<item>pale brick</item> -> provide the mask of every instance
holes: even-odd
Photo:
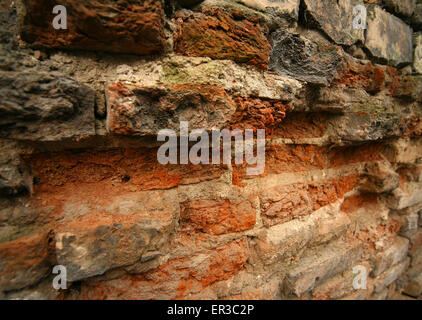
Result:
[[[401,236],[408,238],[410,237],[417,232],[418,228],[418,221],[419,217],[418,214],[411,214],[403,217],[402,218],[403,225],[402,226],[399,232]]]
[[[391,266],[392,266],[403,260],[407,255],[408,250],[409,246],[409,240],[401,237],[397,237],[390,247],[384,251],[377,254],[374,258],[374,265],[375,265],[373,273],[374,277],[379,275]]]
[[[422,140],[398,139],[389,144],[384,151],[386,158],[392,163],[408,164],[412,164],[422,157]]]
[[[303,1],[305,9],[305,21],[310,21],[315,20],[320,28],[335,42],[338,44],[347,45],[352,45],[358,41],[364,41],[364,33],[362,29],[354,29],[350,19],[353,12],[353,7],[357,5],[363,5],[362,0],[342,0],[335,2],[328,0],[322,0],[318,1],[310,0]]]
[[[389,195],[387,197],[388,206],[392,209],[400,210],[408,207],[416,205],[422,203],[422,186],[420,183],[412,182],[402,184],[399,188],[396,189]]]
[[[158,250],[165,243],[168,233],[174,228],[175,216],[179,214],[179,207],[175,190],[170,190],[165,192],[159,191],[152,191],[133,193],[129,196],[122,198],[120,204],[104,209],[113,212],[99,214],[92,212],[81,217],[71,220],[59,227],[56,233],[55,251],[58,263],[66,267],[68,280],[75,281],[102,274],[108,270],[119,267],[131,265],[142,259],[144,252]],[[164,196],[167,201],[162,201]]]
[[[371,294],[373,287],[372,283],[368,277],[365,289],[361,289],[357,290],[353,288],[353,282],[355,274],[353,272],[353,267],[352,269],[347,270],[341,274],[335,276],[327,280],[322,283],[312,291],[312,295],[313,299],[337,299],[350,297],[354,297],[358,300],[363,299]],[[357,262],[356,265],[364,266],[367,271],[367,275],[369,275],[370,268],[370,264],[367,262]]]
[[[39,230],[38,231],[9,242],[0,243],[0,291],[6,291],[20,289],[36,283],[48,274],[51,267],[51,262],[49,258],[48,242],[49,236],[45,231]]]
[[[328,241],[334,237],[340,235],[346,231],[351,222],[347,214],[339,210],[339,203],[327,206],[302,219],[297,219],[268,228],[263,238],[264,241],[269,244],[274,252],[271,260],[280,257],[285,257],[293,254],[306,246],[317,243]]]
[[[99,1],[87,0],[82,2],[77,0],[65,0],[66,11],[68,16],[68,23],[66,32],[54,29],[52,23],[54,17],[52,13],[55,3],[47,0],[33,1],[19,0],[18,4],[21,36],[25,41],[50,48],[93,50],[141,54],[146,55],[160,52],[164,50],[165,42],[163,2],[158,0],[145,0],[139,1],[127,0],[120,4],[113,0]]]
[[[413,234],[410,238],[409,254],[413,256],[415,254],[421,249],[422,249],[422,229],[420,228],[419,227],[418,231]]]
[[[417,277],[413,278],[403,292],[408,295],[415,297],[417,297],[421,295],[422,293],[422,273],[420,273]]]
[[[298,261],[297,265],[287,272],[287,275],[285,281],[285,288],[288,294],[292,294],[299,297],[311,290],[317,285],[328,278],[345,270],[351,266],[354,262],[358,260],[362,252],[360,248],[343,242],[339,242],[330,244],[323,249],[319,248],[308,253]]]
[[[385,288],[391,284],[397,279],[398,279],[403,272],[408,268],[410,262],[410,258],[406,258],[405,260],[383,272],[377,279],[375,285],[375,293],[379,293],[385,289]]]

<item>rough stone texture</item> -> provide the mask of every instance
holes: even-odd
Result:
[[[32,207],[29,199],[25,195],[25,193],[8,198],[4,197],[0,198],[0,234],[1,232],[0,242],[12,241],[37,229],[35,223],[40,214],[37,209]]]
[[[390,10],[391,10],[400,15],[407,17],[411,17],[413,14],[416,8],[416,4],[417,0],[384,0],[382,1],[384,5],[384,6]]]
[[[376,162],[367,165],[365,169],[364,179],[359,189],[364,192],[377,193],[381,193],[391,191],[398,187],[399,179],[399,175],[394,171],[389,162]]]
[[[228,200],[222,200],[218,201],[214,200],[197,200],[183,204],[181,215],[182,228],[183,228],[187,231],[191,229],[200,230],[204,232],[217,235],[226,233],[243,231],[253,228],[256,222],[255,211],[250,202],[246,201],[237,204],[233,203]]]
[[[127,225],[119,222],[119,218],[99,216],[100,223],[94,224],[90,221],[81,220],[73,223],[79,228],[74,231],[75,227],[71,228],[68,226],[56,234],[56,252],[58,263],[66,267],[69,281],[75,281],[101,274],[110,269],[123,266],[131,265],[141,259],[153,237],[159,232],[160,228],[156,226],[156,222],[150,223],[147,219]],[[103,223],[110,219],[109,226]]]
[[[312,26],[318,27],[320,29],[326,34],[336,43],[342,45],[352,45],[358,41],[364,41],[364,29],[354,29],[352,24],[353,8],[357,5],[363,5],[362,0],[342,0],[334,2],[329,0],[316,1],[306,0],[304,1],[305,11],[305,21]]]
[[[346,63],[343,67],[338,76],[334,81],[335,84],[349,88],[354,90],[349,93],[343,94],[344,99],[354,99],[354,102],[358,102],[360,98],[362,100],[366,99],[357,89],[363,89],[368,93],[373,94],[380,93],[397,98],[403,98],[415,100],[420,100],[420,80],[419,76],[411,76],[405,75],[402,71],[390,66],[385,66],[373,63],[369,61],[353,59],[346,56]],[[336,97],[339,93],[333,90],[332,94]],[[381,98],[376,96],[373,99]]]
[[[117,279],[84,285],[81,291],[80,298],[91,299],[117,299],[121,294],[130,299],[178,299],[188,297],[192,294],[197,293],[206,288],[217,281],[225,280],[240,271],[244,266],[247,258],[246,245],[244,240],[228,242],[227,243],[212,250],[204,250],[202,254],[184,257],[179,259],[170,260],[159,267],[143,275],[126,276],[120,279]]]
[[[415,182],[410,182],[404,184],[393,191],[388,197],[388,203],[391,208],[398,210],[406,208],[412,206],[421,202],[422,200],[422,189],[419,183]]]
[[[346,11],[360,1],[289,1],[239,0],[171,1],[161,2],[123,1],[69,1],[69,32],[49,31],[50,21],[39,21],[50,16],[52,2],[21,0],[18,13],[13,0],[0,0],[0,79],[1,85],[0,126],[0,299],[414,299],[420,299],[420,275],[422,271],[422,77],[418,72],[418,29],[421,24],[419,1],[411,15],[407,1],[364,1],[370,10],[372,26],[364,34],[376,48],[371,48],[347,23]],[[208,164],[159,164],[156,152],[162,144],[156,136],[160,129],[169,128],[178,131],[180,120],[189,120],[189,128],[265,129],[265,167],[260,175],[247,175],[251,163]],[[69,281],[67,290],[53,290],[53,265],[65,264]],[[369,274],[367,289],[353,290],[354,266],[363,265]],[[410,27],[415,31],[415,51],[400,42],[409,41]],[[24,37],[34,36],[33,44]]]
[[[411,19],[412,25],[415,31],[422,31],[422,3],[418,2],[416,5],[415,11]]]
[[[409,265],[409,263],[410,259],[408,258],[396,265],[387,270],[379,276],[379,278],[376,282],[374,291],[377,293],[381,292],[384,289],[400,277],[401,273],[402,275],[406,269]]]
[[[277,1],[263,0],[236,0],[239,2],[247,6],[261,11],[265,11],[276,14],[282,17],[289,19],[297,20],[299,15],[299,8],[300,0],[281,0]]]
[[[413,164],[421,158],[420,149],[421,151],[422,146],[421,142],[417,139],[398,139],[392,141],[388,146],[386,150],[385,154],[387,158],[391,163],[408,164]]]
[[[268,73],[262,73],[247,67],[241,67],[231,61],[223,61],[198,58],[173,57],[170,60],[164,61],[161,72],[157,81],[167,84],[188,84],[217,86],[222,88],[234,96],[250,96],[269,99],[275,99],[285,101],[291,101],[302,90],[302,84],[292,78]]]
[[[417,73],[422,74],[422,34],[420,33],[419,33],[414,36],[414,44],[415,48],[414,53],[414,61],[413,66]]]
[[[403,260],[407,255],[409,244],[408,239],[397,237],[395,241],[388,249],[383,252],[379,253],[375,258],[375,265],[373,273],[376,276],[380,275],[383,272],[390,266],[394,265]]]
[[[405,288],[403,292],[408,295],[415,297],[415,298],[421,295],[422,293],[422,275],[420,274],[410,282],[408,286]]]
[[[347,113],[336,121],[334,126],[335,136],[345,142],[350,142],[376,141],[384,138],[400,136],[402,127],[400,125],[400,120],[396,113],[389,113],[379,114],[377,109],[376,113],[355,112],[351,113]],[[375,106],[380,106],[377,101]]]
[[[365,46],[374,57],[386,60],[396,65],[407,63],[413,62],[412,29],[396,17],[384,11],[378,7],[374,7],[368,10],[368,15],[367,28],[365,42]]]
[[[356,186],[357,182],[356,176],[351,175],[343,178],[317,183],[312,183],[308,185],[302,185],[298,184],[289,186],[284,186],[273,188],[269,190],[263,190],[261,194],[261,213],[264,223],[268,226],[289,221],[294,218],[307,215],[318,209],[336,201],[340,198],[342,198],[345,193],[350,191]]]
[[[123,202],[110,204],[100,210],[104,213],[93,213],[81,215],[88,204],[82,205],[78,204],[77,199],[69,199],[64,206],[67,210],[68,220],[59,226],[55,238],[56,255],[58,262],[66,267],[69,281],[74,281],[102,274],[107,270],[118,267],[131,265],[149,255],[148,252],[153,252],[159,249],[157,246],[165,244],[166,234],[174,228],[175,216],[179,214],[179,208],[176,192],[172,191],[165,193],[166,201],[162,203],[163,191],[148,191],[135,193],[119,197]],[[73,214],[80,215],[74,219],[68,216]]]
[[[21,160],[18,155],[17,149],[20,150],[17,144],[8,140],[1,139],[0,142],[0,194],[10,195],[19,193],[26,190],[31,190],[32,186],[32,178],[27,166]]]
[[[273,14],[266,12],[265,8],[261,10],[252,4],[249,5],[240,1],[230,0],[205,0],[191,10],[198,12],[207,13],[216,9],[222,10],[230,15],[241,16],[251,21],[259,21],[260,25],[271,30],[274,30],[282,26],[287,26],[291,24],[291,22],[297,20],[297,14],[293,17],[289,15],[295,13],[268,7],[268,10],[272,10]]]
[[[56,2],[49,0],[36,1],[28,0],[19,0],[20,28],[22,39],[35,45],[51,48],[94,50],[140,54],[150,54],[163,51],[165,43],[164,26],[164,12],[162,2],[158,0],[127,0],[117,3],[113,1],[86,1],[82,3],[77,0],[65,2],[68,16],[67,30],[54,30],[52,23],[55,16],[52,12]]]
[[[259,254],[265,262],[267,264],[290,257],[308,245],[322,243],[342,234],[346,231],[351,221],[345,212],[338,212],[338,203],[322,208],[301,220],[295,219],[289,222],[275,225],[271,227],[261,236],[262,240],[256,240],[259,248]]]
[[[175,52],[182,55],[202,57],[207,56],[216,59],[229,59],[239,63],[246,63],[251,64],[261,69],[266,69],[268,64],[270,46],[266,38],[263,33],[263,28],[258,24],[245,19],[236,19],[228,14],[218,9],[210,9],[209,14],[195,13],[187,16],[181,15],[177,17],[177,30],[175,40]]]
[[[312,298],[318,300],[341,299],[361,300],[368,299],[373,291],[373,285],[371,281],[368,281],[366,289],[361,289],[357,290],[353,288],[353,280],[355,276],[352,270],[348,270],[343,273],[335,276],[325,281],[315,288],[312,292]],[[368,270],[371,268],[367,262],[359,262],[359,266],[363,266]]]
[[[407,209],[400,211],[398,211],[399,214],[403,214],[402,219],[402,226],[400,230],[400,235],[407,238],[411,238],[418,230],[418,222],[419,216],[417,210],[419,209],[419,205],[415,207],[407,208]]]
[[[15,290],[11,291],[4,295],[1,299],[10,300],[58,300],[63,299],[64,296],[62,292],[55,290],[51,284],[54,278],[53,276],[49,276],[37,284],[20,290]]]
[[[27,235],[10,242],[0,243],[0,287],[1,291],[6,291],[20,289],[35,283],[40,280],[48,274],[50,268],[49,253],[48,249],[49,245],[48,240],[48,233],[37,231],[39,232]]]
[[[287,75],[302,81],[318,84],[328,84],[334,77],[342,61],[341,49],[331,44],[319,43],[315,43],[297,34],[293,34],[283,30],[278,30],[272,34],[271,43],[272,49],[269,66],[269,69],[283,75]]]
[[[310,254],[303,258],[302,262],[299,266],[295,267],[288,273],[285,284],[288,291],[297,296],[300,296],[304,293],[314,288],[315,285],[335,274],[343,271],[357,260],[358,260],[361,253],[359,249],[348,245],[344,243],[334,243],[334,244],[319,251]]]
[[[0,80],[3,85],[0,91],[2,102],[0,109],[0,136],[4,138],[12,137],[21,140],[55,141],[70,138],[82,138],[94,134],[94,93],[92,89],[69,78],[40,73],[2,73]]]
[[[410,244],[409,255],[413,256],[417,254],[422,245],[422,231],[420,228],[417,232],[410,237]]]
[[[112,83],[106,86],[107,116],[107,127],[109,131],[117,134],[144,135],[157,135],[161,129],[170,129],[179,131],[180,121],[189,121],[190,130],[195,129],[204,129],[209,130],[213,128],[221,129],[228,125],[236,109],[235,104],[223,89],[217,87],[190,85],[174,85],[170,87],[132,87],[119,83]]]

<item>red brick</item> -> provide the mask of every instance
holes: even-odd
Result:
[[[127,149],[91,150],[76,152],[45,153],[28,156],[26,160],[35,178],[34,192],[31,200],[34,206],[43,213],[40,217],[40,223],[47,223],[51,220],[62,218],[64,213],[63,208],[69,204],[81,206],[81,210],[88,208],[103,208],[112,204],[120,198],[141,191],[170,189],[180,185],[197,183],[203,181],[207,181],[219,178],[227,170],[221,165],[162,165],[157,162],[157,149],[142,148],[144,149]]]
[[[0,290],[5,291],[23,288],[37,282],[45,276],[49,271],[52,262],[49,251],[49,234],[45,231],[39,231],[17,239],[10,242],[0,243]]]
[[[286,112],[291,110],[292,108],[289,104],[285,104],[279,101],[273,100],[266,100],[255,98],[250,98],[238,97],[234,99],[237,107],[235,114],[234,114],[230,123],[230,129],[266,129],[266,135],[271,135],[273,131],[286,117]]]
[[[118,279],[99,282],[84,283],[81,289],[81,293],[73,298],[82,299],[176,299],[181,299],[200,292],[215,282],[228,279],[240,270],[244,268],[248,256],[246,244],[246,240],[235,240],[212,250],[208,250],[199,255],[195,255],[170,260],[164,264],[157,268],[144,274],[134,275],[128,275]]]
[[[78,0],[65,0],[65,6],[67,10],[67,30],[55,30],[52,25],[55,16],[52,12],[54,7],[61,2],[50,0],[23,0],[24,8],[21,19],[21,33],[22,39],[39,46],[43,46],[51,48],[93,50],[142,54],[150,54],[163,51],[165,45],[164,24],[164,13],[162,2],[157,0],[144,0],[140,1],[128,0],[121,1],[105,0],[101,1],[87,0],[82,2]]]
[[[262,208],[261,213],[265,226],[271,226],[276,224],[283,223],[302,216],[307,215],[318,209],[336,201],[342,198],[344,194],[354,189],[359,180],[357,175],[352,174],[341,178],[307,184],[297,184],[272,188],[261,193],[261,204]]]
[[[371,207],[375,207],[378,203],[378,199],[376,194],[363,194],[361,195],[356,195],[348,197],[345,199],[341,206],[341,210],[347,213],[350,213],[355,211],[365,206],[366,207],[370,206]]]
[[[210,180],[217,178],[224,172],[223,166],[215,165],[161,165],[157,160],[157,148],[125,149],[121,148],[104,150],[98,149],[76,152],[67,151],[59,153],[41,153],[25,157],[37,180],[35,191],[54,191],[54,188],[75,186],[79,184],[82,189],[88,183],[91,189],[102,188],[105,193],[110,187],[117,192],[162,189],[167,189],[183,184],[187,184]]]
[[[271,173],[275,174],[276,173],[290,172],[305,171],[315,169],[323,169],[326,165],[326,156],[325,154],[329,148],[309,145],[275,145],[267,147],[266,154],[266,166],[265,173],[269,174]]]
[[[256,220],[255,211],[250,202],[245,200],[239,203],[234,203],[229,200],[195,200],[183,204],[181,214],[182,230],[187,231],[193,229],[217,235],[226,233],[244,231],[254,227]]]
[[[328,127],[328,121],[331,116],[326,114],[316,113],[308,113],[296,112],[294,113],[289,113],[283,121],[282,124],[277,127],[274,132],[274,138],[288,138],[292,139],[309,138],[317,138],[322,137],[325,133]]]
[[[348,64],[343,71],[341,77],[333,82],[336,84],[341,84],[353,88],[361,88],[371,93],[382,91],[391,96],[401,98],[408,98],[415,100],[419,100],[421,96],[420,92],[420,77],[402,75],[400,70],[390,66],[385,67],[378,65],[374,65],[370,62],[366,63],[356,60],[349,60]]]
[[[208,10],[207,14],[197,13],[176,16],[177,28],[174,41],[175,51],[179,55],[210,57],[214,59],[229,59],[239,63],[246,63],[251,64],[261,69],[267,69],[269,58],[270,45],[263,32],[263,28],[255,21],[251,21],[244,18],[240,15],[235,18],[230,14],[224,12],[220,9],[213,8]]]

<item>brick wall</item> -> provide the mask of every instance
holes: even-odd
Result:
[[[394,299],[422,296],[422,0],[280,0],[275,2],[264,0],[84,0],[0,0],[0,299]],[[260,175],[247,175],[247,164],[160,164],[157,159],[157,134],[164,128],[177,129],[180,121],[188,121],[192,129],[266,129],[265,169]],[[68,283],[66,291],[52,288],[54,265],[66,266]],[[53,28],[53,7],[61,3],[67,8],[67,30]],[[352,24],[355,5],[367,6],[367,30],[355,29]],[[354,288],[355,266],[363,266],[368,274],[366,289]]]

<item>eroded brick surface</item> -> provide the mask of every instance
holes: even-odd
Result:
[[[186,224],[185,228],[188,230],[191,228],[199,230],[216,235],[225,233],[236,232],[252,229],[256,223],[255,211],[250,202],[247,200],[237,204],[227,200],[197,200],[182,204],[181,218],[182,224]]]
[[[422,266],[422,133],[420,49],[421,3],[413,1],[338,0],[332,1],[201,0],[177,1],[146,0],[100,1],[0,0],[0,261],[0,299],[369,299],[420,298]],[[263,173],[248,175],[253,156],[234,162],[235,148],[231,146],[232,161],[224,164],[159,164],[157,136],[162,129],[170,129],[179,135],[180,121],[187,121],[189,129],[254,131],[265,129],[265,160]],[[364,3],[368,10],[368,27],[365,31],[353,29],[350,10]],[[67,267],[68,289],[54,291],[52,267],[59,264]],[[67,30],[53,30],[53,5],[62,4],[67,7]],[[354,289],[355,265],[366,268],[368,288]]]
[[[151,54],[163,51],[165,43],[164,26],[164,11],[162,2],[157,0],[130,0],[117,3],[113,1],[86,1],[82,3],[78,1],[67,1],[63,3],[67,10],[68,18],[66,30],[55,30],[52,23],[55,16],[52,12],[54,7],[59,3],[49,0],[38,1],[22,0],[19,3],[22,39],[39,46],[45,46],[50,48],[94,50],[141,54]]]
[[[255,21],[250,21],[246,19],[242,19],[242,15],[235,16],[231,16],[218,9],[210,9],[208,14],[196,13],[190,15],[177,17],[177,22],[178,28],[175,40],[175,52],[182,55],[195,56],[207,56],[216,59],[228,59],[233,60],[239,63],[247,63],[255,66],[261,69],[266,69],[268,65],[269,53],[270,46],[263,32],[263,28]]]

